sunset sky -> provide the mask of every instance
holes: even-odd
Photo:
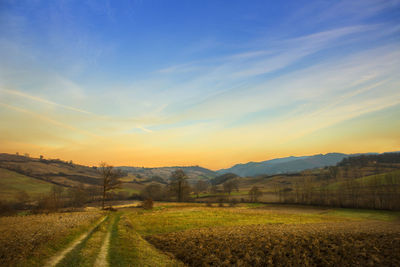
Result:
[[[2,0],[0,4],[0,153],[29,153],[34,157],[57,158],[95,166],[102,160],[115,165],[145,166],[198,165],[213,169],[225,168],[235,164],[281,157],[336,152],[350,153],[400,151],[400,1],[355,0],[351,1],[161,1],[22,1]]]

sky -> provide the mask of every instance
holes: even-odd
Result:
[[[102,161],[115,165],[143,166],[147,167],[200,165],[214,170],[251,161],[262,161],[279,157],[307,155],[333,152],[354,153],[400,151],[400,1],[357,0],[351,1],[174,1],[123,1],[26,1],[0,0],[0,153],[28,153],[33,157],[58,158],[88,165],[96,165]]]

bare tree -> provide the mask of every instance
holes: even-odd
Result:
[[[58,209],[62,207],[63,205],[62,195],[64,190],[64,188],[60,186],[54,185],[53,186],[51,189],[50,196],[53,202],[55,209]]]
[[[199,198],[199,193],[203,192],[207,190],[209,185],[206,181],[202,180],[198,180],[196,184],[194,186],[194,190],[197,195],[197,198]]]
[[[169,186],[171,191],[176,194],[177,198],[178,201],[181,202],[188,196],[190,192],[190,188],[187,182],[187,177],[183,170],[179,169],[176,169],[171,175],[171,182]]]
[[[106,208],[105,207],[105,202],[107,194],[110,191],[119,188],[122,182],[118,179],[123,176],[121,171],[116,169],[112,166],[104,162],[100,162],[98,170],[102,179],[102,187],[103,191],[102,200],[102,209]]]
[[[257,186],[253,186],[249,192],[250,197],[250,201],[253,202],[258,202],[259,197],[261,197],[263,193],[262,192]]]
[[[164,194],[163,189],[160,184],[149,184],[151,185],[147,185],[141,192],[141,196],[145,199],[160,200],[162,199]]]
[[[223,184],[224,192],[228,193],[230,195],[233,190],[236,189],[238,192],[238,181],[235,179],[227,181]]]

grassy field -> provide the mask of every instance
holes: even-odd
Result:
[[[256,204],[241,204],[235,207],[207,207],[203,204],[189,203],[155,203],[153,210],[144,210],[132,204],[119,205],[118,211],[105,213],[93,208],[89,212],[71,213],[57,213],[49,215],[32,215],[0,218],[0,230],[5,234],[0,239],[0,266],[41,266],[50,259],[55,258],[64,249],[71,247],[57,263],[57,266],[95,266],[108,262],[110,266],[200,266],[205,264],[223,266],[238,265],[242,266],[289,265],[375,265],[396,266],[400,261],[400,253],[395,253],[394,248],[400,248],[400,212],[346,209],[336,209],[301,206]],[[74,239],[84,232],[88,232],[76,245],[72,246]],[[100,217],[105,219],[98,224]]]
[[[29,196],[34,197],[40,194],[49,192],[53,184],[20,174],[9,170],[0,168],[0,200],[14,200],[15,196],[19,191],[23,191],[27,192]]]

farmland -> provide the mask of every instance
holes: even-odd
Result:
[[[91,208],[83,212],[56,213],[50,214],[4,217],[0,218],[0,229],[3,234],[0,240],[1,246],[0,264],[6,266],[41,266],[46,263],[54,262],[59,266],[93,266],[104,260],[112,266],[200,266],[206,265],[223,266],[236,265],[240,266],[291,265],[372,265],[397,266],[400,262],[400,216],[398,212],[282,205],[250,204],[240,204],[234,207],[205,206],[204,204],[158,202],[151,211],[137,207],[136,201],[117,206],[117,212],[106,212]],[[82,233],[87,233],[79,242],[75,242]],[[67,247],[72,247],[66,252],[62,253]]]

